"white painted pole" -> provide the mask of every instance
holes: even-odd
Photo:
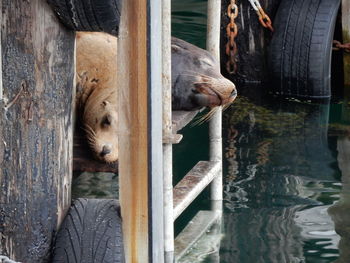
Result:
[[[216,201],[220,201],[223,199],[222,188],[223,183],[222,180],[222,109],[220,106],[219,109],[215,114],[211,120],[209,124],[209,131],[210,151],[209,153],[210,157],[210,161],[217,161],[221,162],[221,168],[219,173],[216,179],[214,179],[211,185],[211,200]],[[215,57],[220,61],[220,31],[221,9],[221,0],[208,0],[208,9],[207,32],[207,50]],[[216,209],[220,209],[220,205]],[[216,202],[220,204],[222,202]]]
[[[210,161],[215,161],[220,162],[220,169],[216,177],[211,184],[211,209],[219,214],[217,225],[214,230],[214,234],[221,233],[222,217],[223,183],[222,164],[222,107],[220,106],[209,123],[209,155]],[[221,0],[208,0],[208,4],[207,35],[207,44],[206,42],[207,50],[220,62],[220,32],[221,10]],[[216,252],[211,257],[212,262],[218,263],[220,262],[219,247]]]
[[[163,120],[162,97],[163,75],[162,54],[159,56],[159,49],[163,46],[162,27],[162,0],[148,0],[148,4],[150,9],[149,18],[148,17],[150,26],[148,35],[150,48],[150,62],[148,72],[151,73],[148,79],[150,102],[148,106],[150,110],[151,122],[151,132],[150,136],[151,146],[151,160],[150,164],[151,168],[151,182],[150,186],[151,194],[151,212],[152,214],[150,220],[151,250],[152,248],[150,262],[164,263],[164,216],[163,212],[164,200],[164,196],[163,185],[164,181],[161,176],[163,172],[162,145],[163,134],[162,127]]]
[[[163,43],[162,47],[163,65],[162,83],[163,85],[163,138],[172,138],[172,116],[171,93],[171,0],[163,0],[162,5],[162,33]],[[163,161],[164,207],[164,242],[165,262],[170,263],[174,261],[174,230],[173,201],[173,185],[172,181],[173,177],[172,164],[173,160],[172,155],[172,143],[165,143],[163,146]]]

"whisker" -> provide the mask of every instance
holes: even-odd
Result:
[[[195,121],[193,123],[191,126],[193,127],[194,126],[200,125],[207,121],[211,120],[214,115],[218,110],[219,108],[217,107],[212,108],[207,114],[206,114]]]

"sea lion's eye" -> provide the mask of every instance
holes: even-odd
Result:
[[[109,101],[103,101],[102,104],[102,106],[107,106],[108,102]]]
[[[171,48],[172,52],[178,52],[181,48],[177,45],[175,44],[171,44]]]
[[[211,67],[212,66],[213,66],[211,62],[207,59],[200,59],[200,61],[201,63]]]
[[[110,115],[106,115],[103,119],[102,122],[102,126],[106,127],[107,126],[111,125],[112,119]]]

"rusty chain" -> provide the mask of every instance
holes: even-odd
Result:
[[[257,0],[249,0],[253,8],[256,12],[259,18],[260,23],[263,27],[267,28],[272,32],[274,31],[271,20],[267,14],[266,14],[261,5],[259,1]]]
[[[350,53],[350,43],[347,43],[343,44],[339,41],[337,40],[333,40],[333,50],[343,50],[348,53]]]
[[[235,22],[236,17],[237,19],[238,13],[238,7],[235,0],[230,0],[230,5],[229,3],[227,11],[227,15],[230,19],[230,21],[228,24],[226,28],[226,36],[227,34],[228,41],[226,45],[226,55],[228,56],[228,60],[226,66],[227,72],[231,74],[235,74],[237,70],[236,55],[237,57],[237,46],[235,40],[236,37],[238,32],[238,28]]]
[[[235,74],[237,71],[237,64],[236,60],[237,56],[237,45],[235,40],[237,36],[238,30],[237,24],[235,23],[235,19],[237,18],[239,10],[235,0],[230,0],[227,10],[227,15],[230,20],[226,28],[226,34],[228,41],[226,45],[226,55],[228,56],[228,60],[226,64],[226,69],[229,74]],[[274,31],[271,20],[265,12],[261,6],[258,0],[249,0],[253,8],[257,12],[261,25],[266,28],[267,28],[273,32]]]

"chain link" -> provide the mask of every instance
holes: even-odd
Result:
[[[343,50],[348,53],[350,53],[350,43],[347,43],[343,44],[339,41],[337,40],[333,40],[333,50]]]
[[[228,6],[227,11],[227,15],[230,19],[230,21],[227,26],[226,28],[226,32],[228,40],[227,44],[226,45],[226,55],[228,56],[228,60],[226,66],[227,72],[231,74],[235,74],[237,70],[236,55],[237,57],[237,45],[235,41],[235,39],[237,36],[238,32],[238,28],[235,22],[236,17],[237,19],[238,13],[238,7],[235,0],[231,0],[229,5]]]
[[[10,259],[6,256],[0,255],[0,263],[22,263],[20,262],[14,261]]]
[[[259,18],[260,23],[263,27],[267,28],[271,31],[273,32],[274,31],[271,20],[269,17],[265,12],[262,7],[259,1],[257,0],[249,0],[254,10],[256,11]]]

